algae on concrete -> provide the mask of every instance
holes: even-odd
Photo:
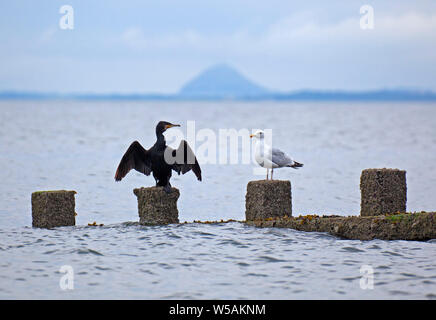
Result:
[[[289,228],[301,231],[316,232],[327,232],[331,234],[345,239],[368,240],[376,239],[389,240],[418,240],[423,241],[432,239],[436,239],[436,212],[421,212],[419,213],[404,213],[399,215],[353,216],[342,217],[338,216],[318,216],[314,215],[294,218],[295,217],[269,219],[263,220],[246,221],[247,224],[258,227],[270,227]]]

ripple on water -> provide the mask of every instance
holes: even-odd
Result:
[[[355,247],[343,247],[342,250],[345,251],[353,253],[365,252],[365,250],[359,249]]]
[[[269,276],[267,274],[255,273],[248,273],[243,276],[252,277],[261,277],[265,278]]]
[[[240,242],[236,240],[232,239],[225,239],[221,241],[220,240],[219,245],[229,245],[233,246],[242,247],[246,248],[247,246]]]
[[[103,256],[103,254],[95,250],[87,248],[88,249],[77,249],[73,251],[79,254],[90,254],[99,256]]]
[[[368,249],[378,249],[376,250],[381,249],[381,247],[377,245],[370,245],[372,246],[368,247]]]
[[[58,252],[58,251],[56,248],[55,250],[51,250],[43,252],[43,254],[52,254]]]
[[[95,269],[103,271],[110,270],[111,270],[113,269],[109,267],[95,266]]]
[[[389,266],[383,265],[379,265],[381,266],[377,266],[377,269],[391,269],[391,267]]]
[[[42,238],[41,234],[28,234],[24,241],[19,231],[3,245],[23,245],[19,255],[13,250],[0,252],[0,271],[2,283],[15,282],[20,285],[10,286],[11,296],[20,297],[20,289],[25,285],[35,297],[55,297],[49,291],[41,292],[41,285],[52,283],[54,273],[58,282],[60,265],[71,264],[75,271],[75,279],[86,287],[93,287],[92,293],[76,290],[72,297],[111,298],[111,291],[125,298],[162,298],[166,296],[190,296],[208,298],[253,298],[257,297],[276,298],[285,296],[291,298],[303,298],[309,295],[315,298],[338,297],[365,297],[356,295],[361,265],[374,265],[376,285],[384,288],[374,293],[373,298],[433,298],[429,294],[435,291],[435,281],[434,246],[425,243],[383,242],[356,242],[323,237],[314,234],[283,231],[265,233],[261,230],[235,223],[231,226],[213,225],[186,225],[181,228],[158,227],[142,229],[136,225],[117,224],[103,229],[87,229],[79,227],[61,231],[50,231],[42,244],[31,240]],[[404,261],[403,256],[387,254],[386,252],[400,253],[404,255],[413,253],[414,260]],[[190,289],[188,293],[177,294],[179,285]],[[423,250],[407,250],[416,246]],[[115,281],[107,281],[116,273]],[[44,245],[48,242],[54,245],[49,248]],[[134,279],[135,285],[125,285]],[[7,294],[0,291],[0,298]],[[83,239],[80,243],[74,236]],[[213,240],[204,240],[209,236]],[[85,232],[89,237],[82,237]],[[27,255],[25,260],[21,257]]]
[[[193,235],[197,235],[204,239],[213,239],[217,236],[216,235],[211,233],[200,231],[197,231],[193,232]]]
[[[285,262],[286,262],[288,261],[276,258],[269,256],[259,256],[258,259],[259,260],[272,263]]]
[[[393,256],[402,257],[403,255],[399,253],[390,251],[383,251],[382,253],[386,256]]]
[[[250,265],[250,264],[243,262],[238,262],[237,265],[243,267],[249,267]]]

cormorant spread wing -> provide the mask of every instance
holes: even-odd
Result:
[[[123,179],[131,169],[135,169],[135,170],[148,176],[151,172],[151,161],[148,152],[148,150],[144,149],[138,141],[134,141],[130,146],[123,156],[118,167],[116,171],[115,178],[116,181],[119,181]]]
[[[200,182],[202,180],[201,173],[201,169],[193,151],[185,140],[182,140],[178,148],[173,150],[171,147],[167,147],[170,152],[173,159],[173,163],[170,167],[180,175],[180,173],[184,174],[192,170]]]

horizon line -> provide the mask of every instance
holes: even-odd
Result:
[[[174,93],[97,93],[93,92],[69,93],[9,90],[0,91],[0,100],[174,100],[269,100],[373,100],[378,101],[382,100],[389,101],[436,101],[436,92],[432,90],[414,89],[384,89],[362,90],[344,90],[340,89],[330,90],[304,89],[288,92],[275,92],[273,91],[260,94],[249,95],[245,94],[237,95],[239,94],[199,94],[191,95],[180,92]]]

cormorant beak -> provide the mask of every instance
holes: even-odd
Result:
[[[254,134],[250,134],[250,138],[254,137],[255,135]]]
[[[176,124],[169,124],[165,125],[165,130],[170,128],[173,127],[180,127],[180,125]]]

